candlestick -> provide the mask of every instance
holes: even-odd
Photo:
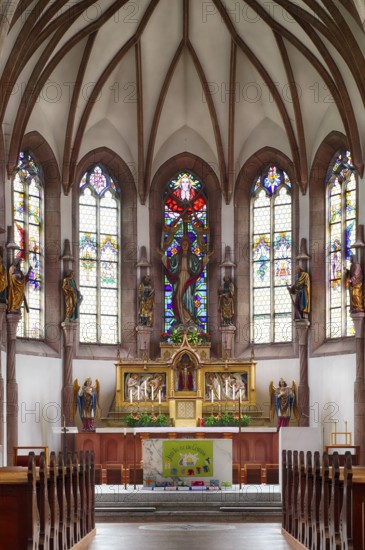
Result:
[[[240,387],[239,394],[239,403],[243,402],[242,401],[242,390]]]

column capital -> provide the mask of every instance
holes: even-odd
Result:
[[[64,337],[64,346],[67,347],[73,347],[75,340],[76,342],[76,337],[78,325],[78,321],[70,321],[68,322],[62,322],[61,325],[63,331]]]
[[[355,313],[351,313],[350,315],[353,321],[355,330],[355,337],[358,338],[364,338],[364,326],[365,312],[359,312]]]
[[[8,313],[6,317],[7,323],[8,335],[8,339],[13,340],[15,340],[19,321],[20,321],[22,316],[20,312],[18,313]]]

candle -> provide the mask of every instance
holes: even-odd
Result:
[[[145,380],[144,383],[144,395],[146,399],[147,396],[147,380]]]
[[[228,380],[226,380],[225,383],[225,389],[226,397],[228,397]]]
[[[159,405],[161,405],[161,391],[160,389],[158,393]]]
[[[124,428],[124,436],[126,436],[127,432],[126,428]]]
[[[153,402],[154,398],[154,388],[152,385],[151,392],[151,399]]]
[[[138,386],[137,391],[137,398],[139,402],[140,399],[140,386]]]
[[[130,402],[132,405],[133,401],[133,397],[132,388],[130,391]]]
[[[220,402],[221,398],[221,387],[222,386],[218,385],[218,399]]]
[[[211,402],[213,405],[214,401],[214,393],[212,389],[211,391]]]
[[[235,400],[236,396],[236,386],[237,385],[233,384],[232,391],[233,396],[233,400]]]

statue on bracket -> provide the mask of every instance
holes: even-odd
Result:
[[[139,306],[139,325],[151,327],[153,324],[153,312],[155,301],[155,290],[152,285],[151,278],[149,275],[145,275],[142,280],[139,286],[138,294]]]
[[[79,306],[83,298],[77,287],[77,285],[74,277],[74,273],[71,269],[63,280],[62,288],[64,293],[65,303],[66,310],[65,321],[76,321],[79,316]]]
[[[8,313],[19,313],[23,302],[25,308],[28,312],[28,305],[25,298],[25,284],[29,281],[32,268],[30,265],[26,274],[23,273],[20,267],[21,262],[23,258],[16,257],[13,261],[9,269],[8,294],[8,305],[7,309]]]
[[[288,288],[290,294],[296,297],[292,299],[294,307],[294,319],[308,319],[309,314],[310,310],[310,281],[309,274],[303,269],[299,265],[296,268],[295,284]]]
[[[2,245],[0,248],[0,303],[7,303],[7,290],[8,282],[6,264],[4,260],[4,253]]]
[[[221,325],[233,325],[234,305],[234,285],[231,278],[226,274],[223,279],[223,285],[218,289],[219,305],[219,312],[221,321]]]
[[[76,378],[73,385],[74,389],[73,414],[74,418],[77,409],[82,422],[82,431],[91,432],[95,432],[95,419],[99,418],[100,412],[99,403],[100,385],[98,380],[95,381],[95,385],[93,386],[91,378],[87,378],[81,388]]]
[[[269,385],[270,403],[270,420],[273,420],[275,413],[276,413],[278,420],[277,428],[279,432],[281,427],[285,427],[289,426],[290,419],[293,412],[296,419],[299,420],[299,412],[297,404],[297,387],[295,382],[293,379],[291,388],[288,386],[285,380],[281,377],[277,389],[274,385],[272,380]]]
[[[350,313],[357,313],[364,312],[363,297],[363,272],[360,264],[357,260],[355,255],[352,253],[350,257],[350,269],[346,270],[346,274],[348,282],[349,287],[350,299]]]

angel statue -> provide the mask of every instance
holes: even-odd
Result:
[[[296,419],[299,420],[299,412],[297,404],[297,387],[294,379],[290,388],[285,381],[282,377],[276,389],[272,380],[269,385],[270,401],[270,420],[274,419],[275,411],[278,418],[278,422],[277,427],[279,432],[281,427],[285,427],[289,426],[291,415],[293,413]]]
[[[81,388],[76,378],[73,385],[73,393],[74,397],[73,402],[73,418],[76,413],[76,409],[78,410],[82,423],[82,431],[91,432],[95,431],[94,421],[100,416],[99,400],[100,386],[99,381],[96,379],[94,387],[92,384],[92,378],[87,378]]]

